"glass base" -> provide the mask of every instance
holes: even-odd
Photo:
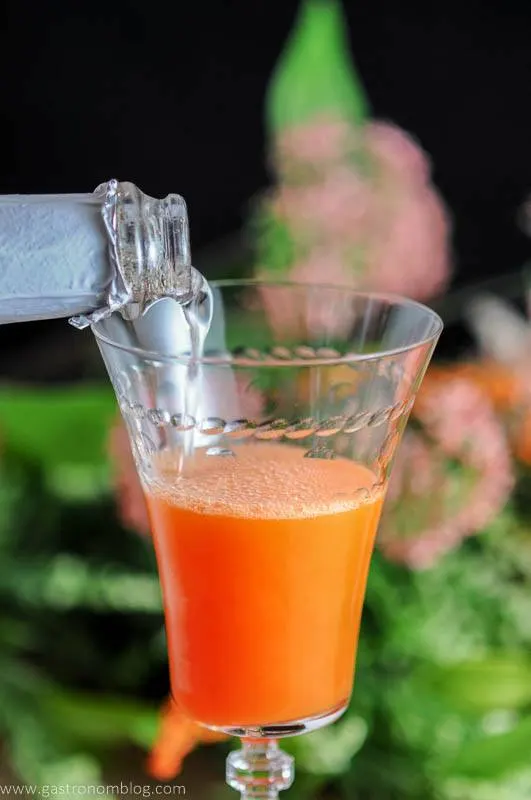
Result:
[[[277,800],[280,791],[290,788],[294,779],[294,759],[279,748],[277,738],[293,736],[312,731],[330,724],[340,717],[347,708],[348,702],[344,702],[339,706],[326,713],[300,721],[258,726],[237,726],[213,729],[242,738],[242,748],[229,754],[226,764],[226,780],[228,785],[241,793],[241,800]]]
[[[280,750],[276,740],[243,740],[242,748],[229,754],[226,764],[226,781],[230,787],[240,792],[242,800],[250,800],[250,798],[261,798],[269,800],[276,800],[279,791],[287,789],[292,785],[294,777],[294,758]]]
[[[237,725],[224,727],[202,724],[212,730],[231,736],[248,739],[276,739],[304,734],[332,724],[346,711],[348,704],[348,699],[339,705],[323,714],[301,720],[291,721],[261,725]]]

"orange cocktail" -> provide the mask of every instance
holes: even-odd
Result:
[[[351,690],[357,637],[369,563],[382,503],[382,492],[374,488],[375,476],[367,468],[345,459],[327,460],[305,458],[302,448],[273,443],[257,443],[235,448],[235,456],[208,456],[198,451],[185,475],[179,475],[170,455],[160,456],[157,481],[146,489],[164,597],[173,695],[186,713],[196,720],[219,727],[263,725],[302,720],[332,712],[347,703]]]

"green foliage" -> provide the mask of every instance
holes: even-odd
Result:
[[[512,654],[504,653],[500,655],[494,654],[482,659],[471,661],[463,661],[449,665],[441,665],[431,664],[418,674],[418,679],[430,685],[431,689],[452,707],[464,712],[488,713],[500,709],[510,710],[517,709],[531,705],[531,660],[520,653]]]
[[[286,223],[279,219],[268,205],[266,197],[255,204],[249,223],[255,250],[255,258],[259,271],[268,275],[269,280],[285,281],[296,259],[297,247],[292,234]]]
[[[0,415],[3,442],[46,467],[54,467],[60,464],[101,466],[104,461],[105,444],[110,421],[116,413],[116,404],[111,388],[81,386],[74,388],[49,389],[37,391],[4,387],[0,392]]]
[[[367,117],[367,103],[363,89],[354,69],[350,56],[342,10],[339,0],[303,0],[293,31],[278,62],[272,77],[266,101],[266,120],[271,134],[291,126],[305,123],[318,116],[330,114],[359,123]]]
[[[347,771],[354,756],[361,748],[367,739],[368,727],[363,717],[351,714],[336,725],[318,730],[313,733],[292,739],[283,749],[289,750],[295,757],[297,765],[306,771],[309,775],[319,776],[323,779],[341,775]]]
[[[495,735],[482,737],[463,746],[453,759],[446,765],[450,774],[469,778],[484,779],[502,777],[528,765],[531,748],[531,717],[526,717],[511,730]]]
[[[110,388],[86,387],[66,390],[3,389],[0,393],[0,598],[0,738],[5,740],[12,764],[24,781],[43,784],[96,783],[102,780],[101,749],[125,741],[148,748],[156,729],[158,700],[166,691],[160,593],[151,545],[138,536],[123,530],[116,518],[108,478],[109,473],[105,449],[111,418],[117,413]],[[157,697],[150,697],[150,686],[159,684]]]
[[[81,742],[93,743],[99,746],[130,741],[144,748],[149,748],[154,738],[158,724],[158,710],[156,705],[144,703],[130,699],[123,699],[112,696],[99,696],[92,694],[81,694],[55,689],[41,694],[38,699],[38,704],[46,718],[57,719],[63,732],[70,739],[77,739]]]

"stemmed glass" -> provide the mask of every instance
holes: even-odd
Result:
[[[148,504],[163,593],[173,698],[189,717],[210,728],[242,738],[242,747],[227,756],[227,782],[245,798],[274,798],[293,782],[294,762],[279,746],[277,740],[329,725],[345,711],[351,693],[357,641],[366,582],[380,512],[393,459],[416,394],[443,326],[437,314],[413,301],[334,287],[225,281],[214,286],[213,318],[201,358],[194,356],[184,310],[171,300],[147,313],[145,338],[118,314],[92,326],[117,395]]]

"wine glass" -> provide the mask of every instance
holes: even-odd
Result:
[[[351,692],[359,627],[369,564],[392,462],[416,394],[443,326],[435,312],[411,300],[335,287],[233,281],[213,284],[213,308],[192,313],[170,299],[154,306],[134,328],[117,313],[93,326],[126,424],[149,511],[163,593],[173,698],[187,715],[206,727],[242,738],[242,747],[228,755],[226,781],[245,798],[274,798],[294,781],[293,759],[278,746],[278,740],[329,725],[346,710]],[[201,357],[194,347],[205,345]]]

